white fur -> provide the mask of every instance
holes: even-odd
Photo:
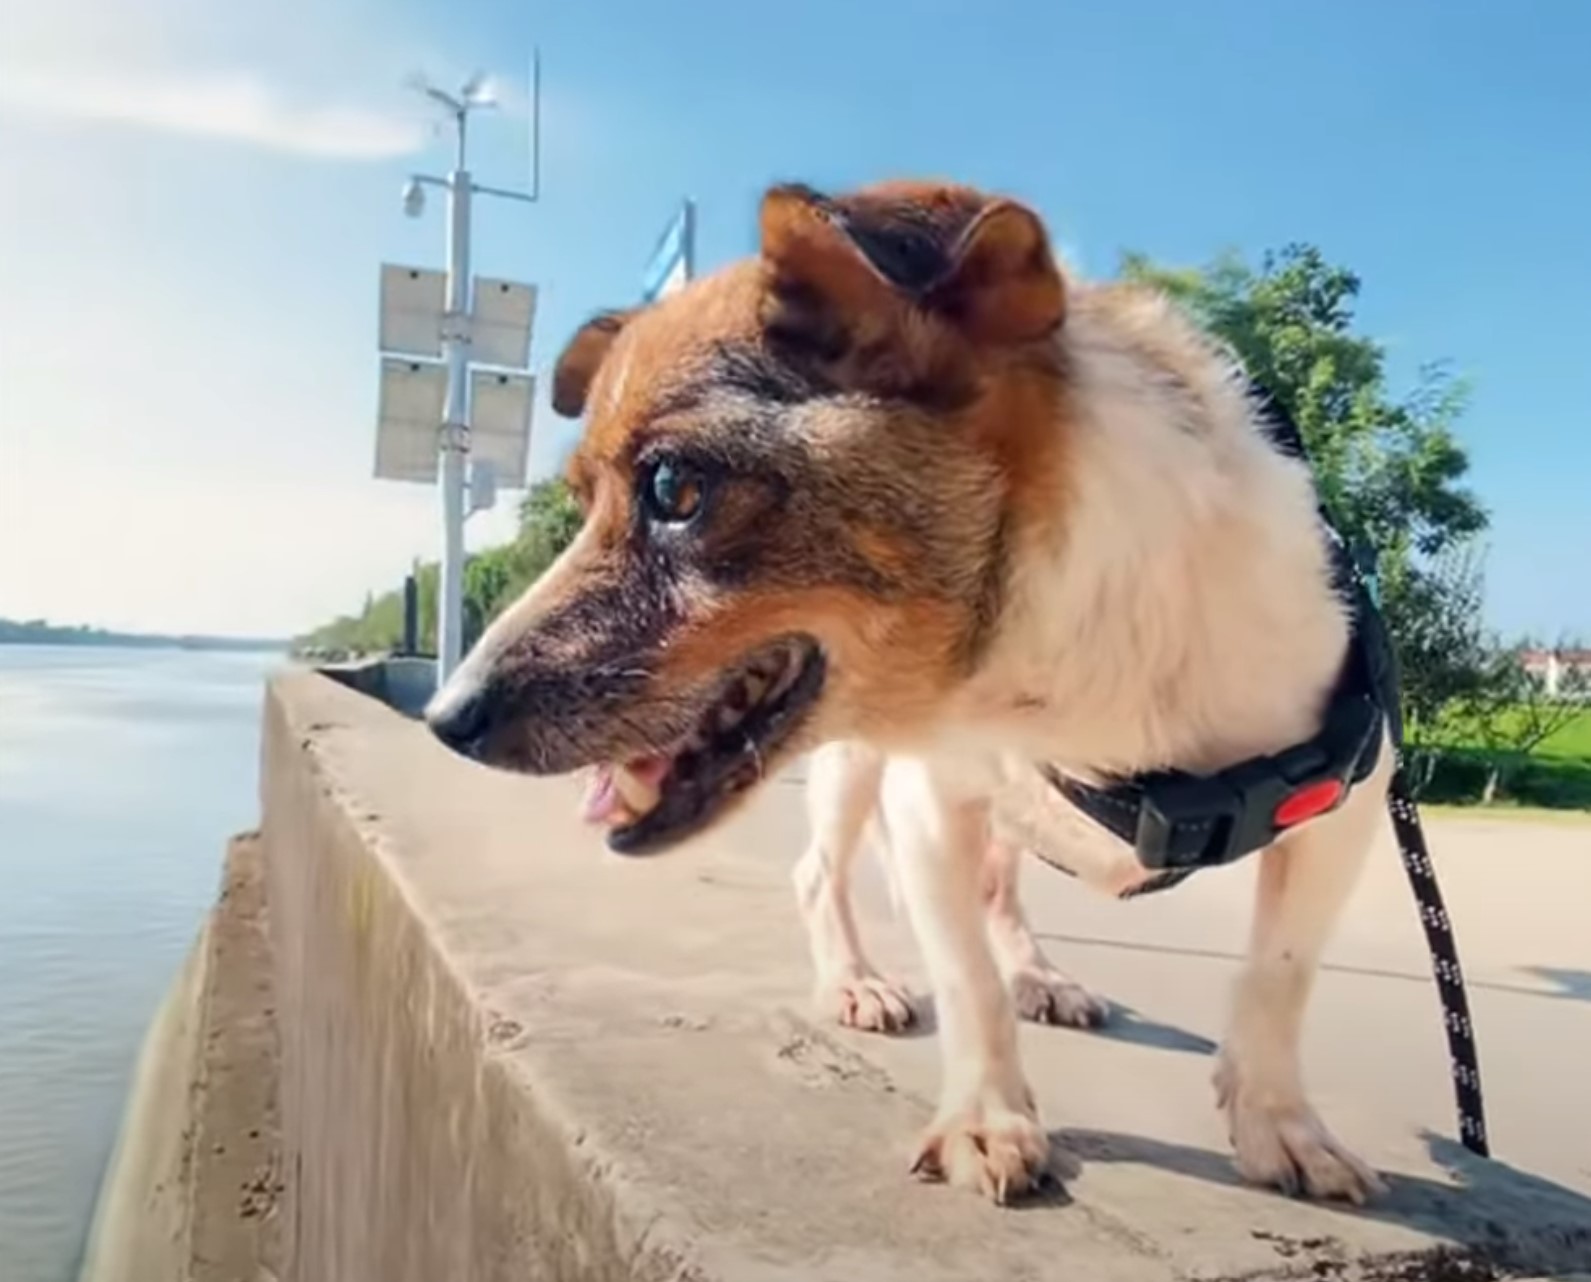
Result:
[[[813,845],[797,873],[822,987],[856,1008],[885,1009],[904,996],[868,966],[848,906],[847,871],[873,798],[880,797],[894,860],[936,998],[945,1071],[940,1113],[923,1144],[923,1167],[1000,1197],[1031,1182],[1044,1161],[1044,1138],[1017,1054],[1012,974],[1043,962],[1015,905],[1015,856],[989,844],[998,818],[1011,815],[1025,844],[1070,850],[1078,840],[1077,815],[1035,781],[1035,761],[1084,774],[1165,767],[1208,771],[1312,737],[1345,653],[1348,621],[1332,586],[1308,471],[1265,439],[1232,365],[1211,350],[1165,302],[1148,295],[1132,300],[1078,288],[1063,334],[1071,377],[1067,474],[1073,491],[1056,499],[1065,520],[1019,534],[1009,594],[995,640],[976,676],[946,696],[936,730],[913,752],[879,762],[852,746],[823,748],[813,759]],[[1237,988],[1218,1080],[1242,1171],[1256,1180],[1359,1201],[1376,1187],[1375,1176],[1328,1134],[1305,1100],[1297,1056],[1303,1009],[1320,951],[1367,850],[1389,772],[1389,745],[1380,770],[1339,809],[1264,851],[1250,954]],[[1124,843],[1094,830],[1095,853],[1080,868],[1087,879],[1118,893],[1146,875]],[[1008,904],[992,931],[987,913],[994,900]]]

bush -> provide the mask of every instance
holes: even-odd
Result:
[[[1543,808],[1591,810],[1591,761],[1527,757],[1481,750],[1410,747],[1409,772],[1420,801],[1444,804],[1477,804],[1483,799],[1489,779],[1496,770],[1499,776],[1496,800]]]

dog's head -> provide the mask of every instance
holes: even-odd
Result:
[[[522,598],[497,619],[431,706],[430,725],[451,746],[489,764],[539,774],[596,766],[587,816],[606,825],[611,848],[634,853],[663,849],[710,824],[786,758],[840,736],[895,743],[927,729],[943,696],[974,669],[1001,607],[1011,535],[1024,510],[1055,502],[1059,443],[1052,425],[1063,386],[1056,332],[1064,319],[1066,292],[1039,219],[1023,206],[958,187],[891,183],[832,200],[797,186],[773,188],[761,204],[761,251],[643,309],[599,315],[576,333],[555,367],[553,407],[587,422],[567,475],[586,517],[579,537]]]

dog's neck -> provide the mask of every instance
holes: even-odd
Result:
[[[1312,735],[1345,651],[1348,622],[1334,590],[1308,470],[1279,453],[1264,436],[1240,375],[1231,362],[1159,298],[1115,287],[1079,287],[1062,338],[1068,390],[1054,429],[1063,434],[1068,494],[1057,497],[1058,520],[1016,533],[1002,623],[984,661],[957,701],[956,730],[1082,772],[1129,772],[1166,766],[1203,771],[1288,745]]]

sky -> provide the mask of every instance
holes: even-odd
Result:
[[[446,143],[405,78],[416,70],[453,84],[479,66],[503,80],[504,111],[476,126],[471,165],[479,182],[514,187],[528,177],[524,74],[532,42],[543,50],[543,198],[537,206],[481,202],[475,268],[540,287],[532,365],[542,372],[587,313],[634,300],[651,247],[684,196],[697,202],[703,267],[753,251],[757,197],[769,182],[795,179],[834,189],[889,176],[942,176],[993,188],[1035,204],[1067,259],[1085,274],[1109,275],[1127,248],[1178,264],[1309,240],[1363,277],[1360,326],[1386,344],[1395,391],[1425,363],[1444,360],[1475,388],[1460,431],[1493,523],[1487,538],[1487,615],[1504,633],[1591,634],[1591,76],[1591,5],[1579,0],[1342,0],[1281,4],[1271,0],[871,0],[505,3],[501,0],[49,0],[0,1],[0,616],[237,635],[291,635],[397,584],[413,559],[440,548],[437,496],[427,487],[372,479],[378,264],[442,265],[440,202],[417,221],[404,218],[398,196],[408,173],[446,168]],[[532,474],[555,470],[575,430],[540,404],[533,426]],[[509,537],[514,495],[470,521],[471,548]]]

